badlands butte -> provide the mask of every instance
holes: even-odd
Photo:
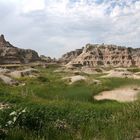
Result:
[[[38,56],[37,52],[34,51],[29,49],[28,50],[22,49],[18,49],[20,48],[15,47],[7,41],[5,40],[4,35],[1,35],[0,38],[0,64],[23,64],[33,62],[39,60],[39,56]]]
[[[76,49],[78,50],[72,51],[67,53],[62,56],[61,60],[68,64],[66,65],[69,66],[84,66],[91,67],[102,66],[106,67],[111,66],[115,66],[113,67],[120,66],[126,67],[135,66],[140,66],[140,48],[135,48],[137,49],[132,48],[128,48],[120,46],[112,45],[100,44],[102,45],[96,44],[87,44],[86,46],[81,49]]]
[[[88,44],[84,47],[80,49],[77,49],[74,51],[69,52],[63,55],[59,60],[53,59],[49,57],[41,56],[39,57],[38,53],[36,51],[29,49],[21,49],[14,46],[7,41],[5,40],[4,35],[0,35],[0,64],[26,64],[34,62],[43,61],[54,62],[54,61],[58,63],[66,64],[66,67],[85,67],[83,66],[90,67],[95,67],[97,66],[106,67],[110,66],[115,67],[121,67],[140,66],[140,48],[128,48],[120,46],[113,45],[99,44]]]

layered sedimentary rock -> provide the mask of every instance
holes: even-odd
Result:
[[[88,67],[105,66],[122,66],[126,67],[133,66],[140,66],[140,48],[135,48],[137,49],[132,48],[128,48],[114,45],[110,45],[102,44],[101,45],[97,44],[87,44],[86,46],[81,49],[67,53],[68,54],[63,55],[61,59],[60,60],[68,64],[66,65],[69,66],[84,66]]]
[[[51,63],[56,63],[57,61],[57,59],[56,58],[52,58],[48,56],[41,55],[40,58],[42,62]]]
[[[39,60],[39,57],[36,51],[28,49],[27,50],[23,49],[18,49],[20,48],[15,47],[9,43],[9,42],[5,40],[4,35],[1,35],[0,38],[0,64],[15,64],[28,63],[33,62]]]
[[[83,49],[84,48],[80,49],[77,49],[74,51],[69,52],[63,55],[61,59],[59,60],[65,63],[67,63],[74,59],[75,59],[82,53]]]

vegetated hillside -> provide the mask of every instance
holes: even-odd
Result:
[[[0,64],[19,64],[32,62],[36,61],[40,59],[37,53],[38,52],[35,52],[34,50],[26,49],[28,50],[22,49],[15,47],[9,43],[9,42],[5,40],[4,35],[1,35],[0,38]]]
[[[104,67],[111,66],[122,66],[126,67],[135,66],[140,66],[140,50],[139,48],[133,49],[135,48],[128,48],[120,46],[112,45],[100,44],[102,45],[96,44],[87,44],[86,46],[81,49],[78,49],[74,51],[69,52],[65,54],[64,54],[60,60],[63,62],[68,63],[68,65],[75,66],[77,65],[78,67],[79,65],[84,66],[92,67],[99,66],[106,66]]]
[[[62,79],[66,77],[73,75],[73,73],[69,71],[55,71],[59,68],[50,66],[46,69],[42,68],[38,68],[38,71],[40,71],[40,75],[37,77],[25,77],[17,79],[17,80],[26,84],[22,86],[8,86],[1,82],[0,83],[0,106],[4,108],[0,110],[0,137],[7,140],[43,140],[41,139],[48,140],[90,140],[94,139],[105,140],[132,140],[139,137],[140,127],[140,100],[129,103],[119,103],[115,101],[104,100],[102,101],[97,101],[93,99],[93,96],[103,91],[110,90],[124,86],[128,86],[135,85],[140,86],[140,80],[133,79],[129,78],[100,78],[101,74],[89,75],[82,73],[79,74],[90,80],[85,81],[79,81],[69,85],[69,81]],[[96,84],[90,81],[97,79],[101,81],[101,84]]]

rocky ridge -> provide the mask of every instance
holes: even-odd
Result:
[[[27,49],[22,49],[15,47],[7,41],[5,40],[4,35],[1,35],[0,38],[0,64],[25,64],[36,61],[40,59],[37,52],[33,50]]]
[[[74,51],[69,52],[63,55],[61,59],[59,60],[68,65],[65,66],[71,67],[75,66],[76,67],[80,67],[78,66],[85,67],[83,66],[88,67],[105,66],[105,67],[110,66],[117,67],[121,66],[125,67],[136,66],[140,66],[140,48],[128,48],[120,46],[115,45],[111,45],[101,44],[102,45],[96,44],[87,44],[86,46],[81,49],[78,49]]]

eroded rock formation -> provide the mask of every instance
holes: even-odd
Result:
[[[39,57],[36,51],[28,49],[27,50],[23,49],[18,49],[20,48],[15,47],[9,43],[9,42],[5,40],[4,35],[1,35],[0,38],[0,64],[15,64],[28,63],[33,62],[39,60]]]
[[[102,45],[96,44],[87,44],[86,46],[81,49],[67,53],[68,54],[63,55],[61,59],[60,60],[68,64],[66,65],[69,66],[84,66],[88,67],[105,66],[122,66],[126,67],[133,66],[140,66],[140,48],[135,48],[137,49],[132,48],[128,48],[114,45],[110,45],[100,44]]]
[[[67,63],[74,59],[75,59],[82,53],[83,49],[84,48],[80,49],[77,49],[74,51],[69,52],[63,55],[61,59],[59,60],[62,62]]]

